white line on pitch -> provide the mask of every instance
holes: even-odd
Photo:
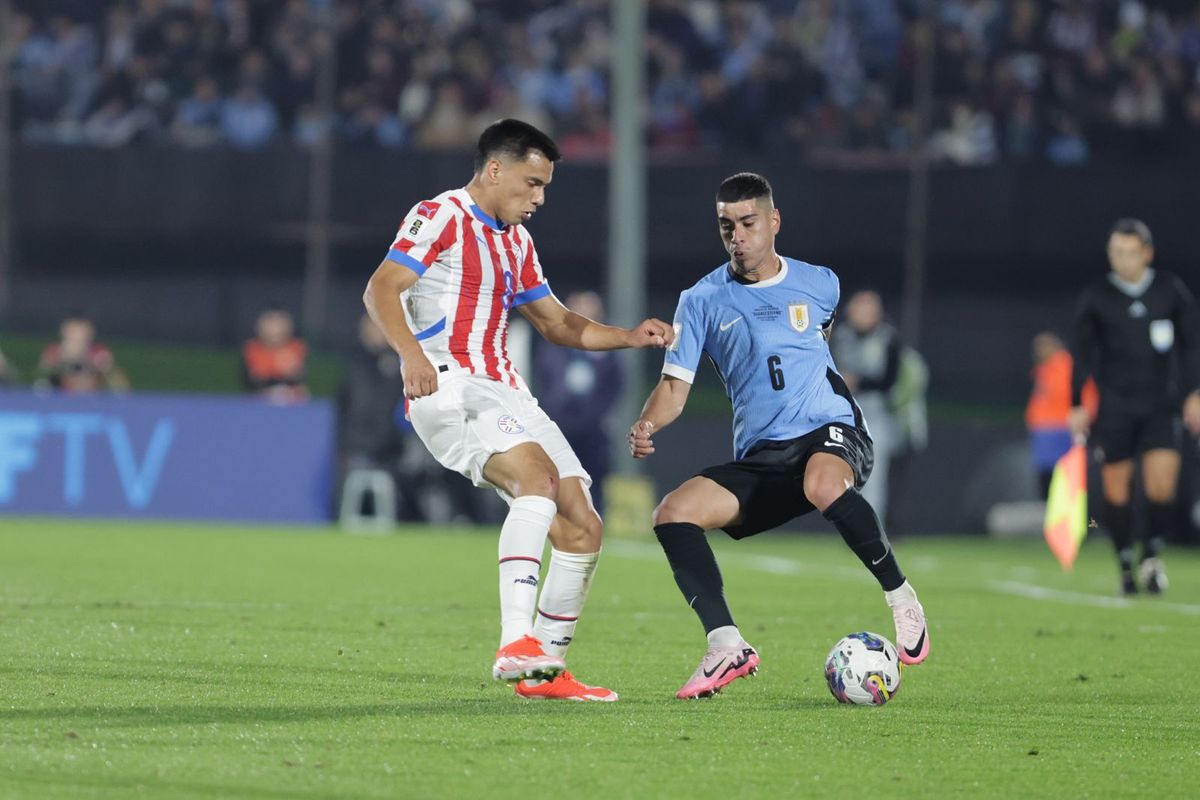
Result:
[[[1079,605],[1086,605],[1095,607],[1127,609],[1140,607],[1150,609],[1169,611],[1191,615],[1200,615],[1200,605],[1163,602],[1154,600],[1142,603],[1127,598],[1096,595],[1056,589],[1009,581],[990,581],[987,586],[990,590],[1036,600],[1049,600]]]
[[[1109,609],[1151,608],[1188,615],[1200,615],[1200,605],[1152,601],[1138,602],[1130,599],[1062,590],[1012,581],[991,581],[980,586],[992,592],[1023,597],[1027,599],[1044,600]],[[751,554],[740,555],[723,552],[721,558],[734,564],[768,573],[782,575],[819,575],[873,582],[872,576],[863,570],[844,566],[802,562],[783,557]],[[605,544],[605,550],[620,556],[642,559],[662,558],[661,550],[656,546],[645,543],[622,541],[611,541]]]

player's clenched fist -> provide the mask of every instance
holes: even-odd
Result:
[[[437,371],[428,359],[423,353],[418,352],[402,359],[402,375],[404,386],[405,397],[410,400],[430,395],[438,389]]]
[[[645,420],[638,420],[631,428],[627,436],[627,441],[631,455],[635,458],[644,458],[654,452],[653,441],[650,436],[654,426],[652,422]]]
[[[650,347],[669,347],[674,340],[674,329],[671,325],[655,318],[651,318],[644,321],[630,330],[629,343],[631,347],[641,348]]]

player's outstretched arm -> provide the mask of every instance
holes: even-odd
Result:
[[[401,294],[415,284],[419,278],[418,274],[407,267],[389,260],[384,260],[369,280],[363,298],[364,304],[372,320],[379,326],[389,343],[401,358],[401,370],[406,398],[410,400],[429,395],[437,390],[437,372],[424,353],[407,323],[401,303]]]
[[[643,458],[655,452],[652,435],[669,425],[681,414],[690,392],[691,384],[674,376],[664,375],[649,397],[637,421],[632,425],[627,437],[630,454],[635,458]]]
[[[630,329],[620,328],[599,323],[568,309],[552,294],[534,301],[519,306],[519,310],[543,337],[555,344],[590,351],[669,346],[674,341],[674,331],[670,324],[651,318]]]

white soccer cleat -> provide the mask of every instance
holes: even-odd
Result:
[[[898,653],[901,662],[910,665],[921,663],[929,655],[930,645],[924,612],[915,592],[906,581],[898,590],[886,593],[893,615]]]

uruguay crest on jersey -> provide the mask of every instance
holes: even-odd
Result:
[[[790,325],[798,332],[802,333],[808,329],[809,325],[809,305],[805,303],[803,304],[789,304],[788,308]]]
[[[694,384],[698,366],[705,355],[714,365],[733,407],[734,458],[741,458],[756,442],[792,440],[828,424],[862,426],[861,414],[836,370],[824,336],[814,335],[832,318],[841,294],[837,277],[830,269],[783,257],[778,275],[752,284],[743,284],[724,263],[681,294],[674,320],[677,332],[674,346],[664,354],[663,375]]]

